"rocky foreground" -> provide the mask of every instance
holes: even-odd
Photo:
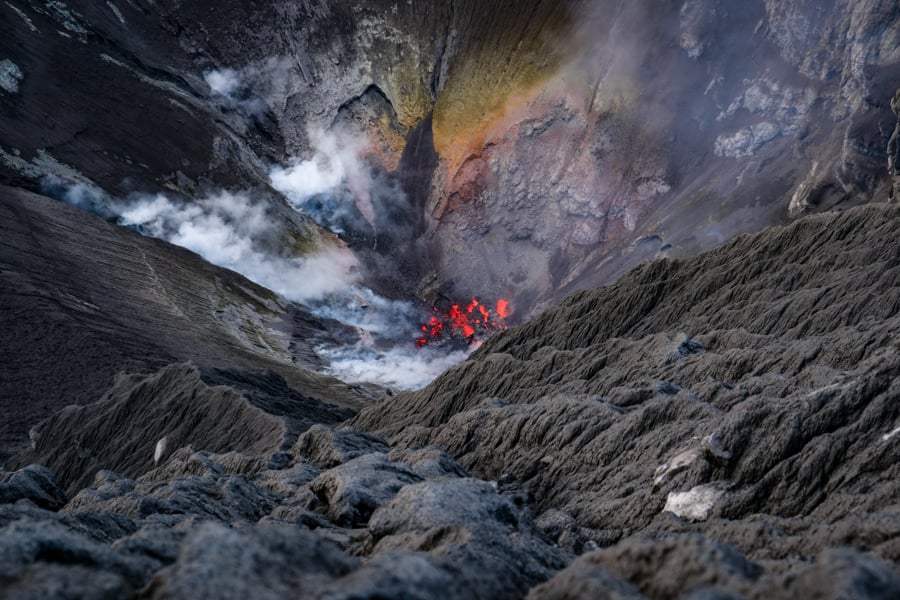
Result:
[[[614,286],[578,294],[523,327],[496,336],[463,364],[420,392],[387,398],[340,426],[347,410],[306,399],[272,375],[229,379],[221,373],[215,387],[191,364],[171,364],[154,375],[121,377],[96,404],[65,409],[32,431],[32,446],[0,483],[0,590],[8,598],[265,598],[296,597],[347,598],[900,598],[900,251],[900,208],[874,204],[743,237],[693,260],[659,260],[630,273]]]

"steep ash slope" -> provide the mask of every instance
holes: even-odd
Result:
[[[306,369],[316,365],[311,345],[330,336],[328,326],[298,307],[281,303],[273,293],[232,272],[212,266],[197,255],[110,224],[64,204],[20,190],[0,186],[0,330],[0,413],[0,459],[26,445],[28,429],[66,405],[97,401],[119,372],[146,372],[172,362],[190,360],[204,367],[250,371],[273,370],[313,398],[355,406],[363,399],[360,391]]]
[[[120,376],[98,402],[84,406],[70,406],[30,429],[32,449],[16,457],[15,464],[24,465],[39,463],[52,469],[67,492],[73,494],[90,484],[99,470],[110,470],[131,477],[142,475],[170,456],[173,451],[189,446],[211,452],[241,452],[252,455],[272,454],[292,446],[299,434],[315,424],[335,424],[353,415],[353,410],[334,406],[288,391],[285,384],[280,397],[281,408],[261,398],[262,389],[257,389],[257,394],[243,396],[238,390],[225,386],[208,387],[202,380],[200,372],[191,365],[169,365],[151,376]]]
[[[895,598],[900,592],[900,433],[900,349],[897,345],[900,323],[900,207],[874,204],[747,236],[695,259],[650,263],[609,288],[578,294],[531,323],[497,336],[464,364],[419,393],[398,395],[366,409],[350,424],[387,435],[387,439],[349,427],[314,425],[301,434],[279,408],[302,408],[293,397],[279,401],[277,382],[220,371],[214,374],[242,391],[205,387],[192,367],[173,365],[152,376],[121,378],[99,404],[63,410],[36,430],[36,451],[19,459],[46,461],[60,472],[68,495],[48,469],[33,464],[0,477],[0,584],[19,597],[59,597],[59,588],[81,596],[102,590],[114,597],[179,598],[210,597],[421,598],[521,597],[538,598]],[[332,421],[338,413],[320,405],[315,418]],[[160,435],[171,442],[155,453]]]
[[[900,560],[898,457],[900,337],[900,208],[874,204],[842,213],[811,217],[793,225],[745,237],[691,260],[658,260],[631,273],[611,287],[577,294],[528,324],[492,338],[465,363],[420,392],[403,394],[364,410],[352,423],[401,445],[438,444],[480,477],[497,478],[533,497],[539,509],[562,509],[605,541],[666,526],[661,510],[671,510],[691,520],[715,519],[709,529],[757,558],[781,557],[819,547],[847,543]],[[776,525],[771,532],[746,533],[757,512],[802,533],[794,537]]]

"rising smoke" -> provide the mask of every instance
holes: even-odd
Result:
[[[45,179],[45,191],[51,196],[120,224],[196,252],[211,263],[232,270],[294,302],[306,303],[319,317],[337,320],[356,329],[358,341],[342,346],[323,346],[315,349],[328,363],[328,372],[350,383],[370,382],[404,390],[422,387],[448,368],[464,360],[469,350],[417,349],[415,343],[423,313],[410,302],[385,299],[361,284],[362,279],[392,262],[388,255],[374,255],[379,242],[395,249],[410,238],[410,207],[398,182],[365,158],[370,146],[365,136],[338,128],[327,131],[310,127],[307,132],[312,153],[269,168],[270,185],[284,195],[294,209],[344,238],[353,250],[337,246],[302,257],[293,256],[283,243],[279,218],[269,211],[270,201],[247,191],[210,190],[190,200],[166,194],[134,194],[126,198],[113,198],[88,182]],[[220,109],[259,119],[290,94],[292,62],[276,56],[238,69],[224,68],[205,71],[204,78],[212,93],[211,99]]]
[[[271,185],[286,196],[297,210],[309,214],[320,224],[342,235],[348,224],[358,228],[360,224],[354,222],[357,214],[362,216],[367,226],[376,232],[376,213],[372,198],[372,190],[379,187],[369,168],[361,157],[368,144],[367,140],[339,133],[310,129],[308,135],[315,154],[307,160],[293,159],[288,167],[275,166],[270,170]]]
[[[117,200],[89,183],[47,178],[44,182],[44,193],[120,224],[193,251],[215,265],[233,270],[289,300],[306,304],[320,317],[337,320],[356,329],[359,334],[357,342],[341,346],[321,346],[315,351],[328,362],[327,372],[350,383],[370,382],[398,389],[414,389],[424,386],[447,369],[466,359],[470,350],[416,349],[414,342],[423,313],[410,302],[385,299],[359,283],[362,275],[358,259],[349,249],[336,247],[303,257],[292,257],[280,246],[278,219],[270,213],[267,203],[248,192],[212,191],[189,201],[164,194],[147,195],[137,194]],[[287,196],[294,208],[340,234],[347,228],[390,228],[391,216],[385,206],[402,211],[405,201],[401,191],[369,168],[363,157],[366,141],[337,133],[309,132],[315,149],[312,158],[291,160],[288,166],[273,166],[270,172],[272,186]],[[222,93],[233,92],[241,84],[238,74],[220,72],[210,79]],[[382,214],[377,213],[372,197],[378,198]]]
[[[314,304],[314,311],[321,317],[335,319],[356,328],[361,332],[359,341],[354,344],[317,348],[317,353],[329,363],[328,372],[341,380],[351,383],[372,382],[396,389],[417,389],[426,385],[446,370],[464,361],[475,347],[450,351],[429,347],[418,349],[411,342],[418,332],[416,327],[422,318],[421,311],[410,302],[386,299],[366,288],[357,286],[352,294],[332,298],[329,302]]]
[[[155,196],[134,198],[127,202],[114,203],[112,208],[120,217],[123,225],[135,227],[147,235],[163,239],[196,252],[212,263],[235,271],[293,301],[306,302],[321,300],[329,295],[347,293],[357,281],[357,261],[350,252],[338,248],[321,251],[309,257],[287,257],[265,251],[264,242],[277,239],[278,233],[275,223],[263,204],[252,200],[249,194],[221,191],[188,203],[173,200],[161,194]]]
[[[277,56],[252,63],[238,70],[232,68],[214,69],[208,70],[203,73],[204,80],[212,91],[214,100],[225,108],[238,111],[250,117],[258,118],[289,96],[291,83],[297,78],[292,77],[293,64],[288,58]]]
[[[468,351],[444,352],[432,349],[417,350],[412,343],[421,313],[411,303],[385,299],[359,284],[358,261],[348,250],[326,250],[305,258],[284,258],[264,251],[262,242],[274,236],[274,221],[261,203],[254,203],[248,194],[237,194],[221,191],[188,204],[172,200],[162,195],[141,198],[112,206],[119,213],[122,224],[136,227],[146,234],[195,251],[211,263],[236,271],[290,300],[308,304],[318,316],[339,321],[356,329],[359,334],[358,342],[340,346],[319,346],[315,351],[328,362],[327,372],[350,383],[370,382],[401,389],[414,389],[424,386],[447,369],[465,359]],[[311,180],[324,181],[333,174],[310,171]]]

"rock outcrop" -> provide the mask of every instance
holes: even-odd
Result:
[[[889,141],[888,150],[888,169],[893,182],[891,198],[895,200],[900,199],[900,88],[898,90],[891,102],[891,108],[898,117],[898,121],[893,133]]]
[[[30,433],[32,449],[15,460],[20,463],[37,462],[50,467],[60,478],[61,483],[71,494],[88,485],[99,470],[110,470],[133,477],[141,475],[165,461],[174,450],[188,446],[214,452],[232,451],[258,455],[290,448],[297,436],[295,421],[313,419],[319,423],[336,423],[352,415],[353,411],[332,406],[313,399],[292,399],[290,412],[272,414],[271,407],[254,405],[253,398],[248,399],[225,386],[208,387],[194,366],[170,365],[152,376],[121,376],[97,403],[67,407],[33,428]]]
[[[337,431],[320,427],[285,453],[207,453],[186,448],[177,450],[158,467],[135,479],[104,471],[63,505],[39,507],[44,495],[0,492],[0,585],[6,594],[21,598],[54,597],[238,598],[324,597],[460,598],[523,595],[533,586],[548,579],[572,558],[567,552],[549,544],[531,520],[527,508],[486,482],[470,479],[452,459],[437,449],[385,454],[385,442],[347,429]],[[350,443],[360,455],[351,459],[345,456],[331,468],[316,466],[308,456],[336,456],[333,449]],[[10,476],[11,483],[32,479],[53,480],[45,469],[29,467]]]

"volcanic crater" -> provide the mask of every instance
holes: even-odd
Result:
[[[7,0],[0,10],[0,598],[900,598],[900,28],[896,0],[561,0],[407,0],[108,0]]]

